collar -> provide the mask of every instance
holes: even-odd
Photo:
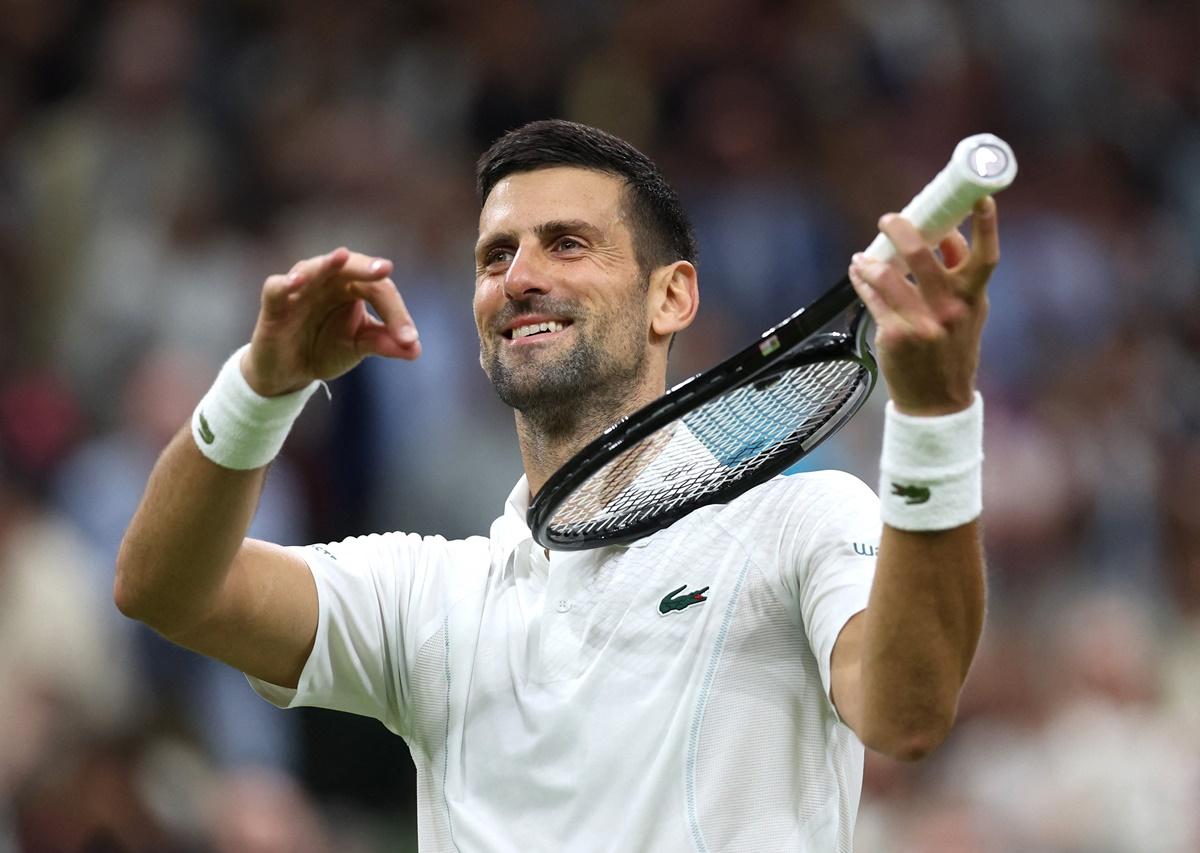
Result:
[[[506,555],[523,542],[529,544],[530,549],[541,549],[533,540],[531,531],[526,521],[530,500],[530,493],[526,476],[522,475],[506,498],[503,515],[495,521],[491,535],[495,539],[502,537],[501,549]],[[652,541],[657,534],[651,534],[622,545],[605,546],[589,549],[589,554],[611,548],[634,549],[644,547]],[[564,555],[571,552],[555,552]]]
[[[526,519],[530,502],[530,493],[526,476],[522,475],[513,488],[505,501],[504,519],[517,522],[527,530]]]
[[[517,482],[506,499],[503,514],[493,522],[491,533],[494,548],[505,557],[515,548],[523,542],[532,542],[532,534],[526,522],[526,516],[530,500],[529,488],[526,477],[522,476]]]
[[[523,475],[517,482],[506,499],[503,513],[492,525],[491,534],[493,558],[508,567],[506,571],[512,571],[514,558],[524,560],[530,571],[544,581],[548,571],[548,561],[540,557],[542,549],[533,541],[531,531],[526,522],[526,516],[530,501],[530,493],[527,478]]]

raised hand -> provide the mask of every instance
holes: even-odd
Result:
[[[303,388],[315,379],[330,380],[347,372],[369,355],[414,360],[421,352],[417,330],[390,275],[393,266],[390,260],[354,253],[344,247],[297,263],[289,273],[267,277],[262,290],[261,305],[250,347],[241,361],[242,372],[250,386],[262,396],[273,396]],[[368,304],[378,315],[378,319],[367,310]]]
[[[988,309],[986,284],[1000,257],[995,201],[989,197],[978,202],[973,209],[971,246],[956,230],[940,242],[941,261],[910,222],[893,213],[880,219],[879,229],[888,236],[916,282],[911,282],[894,266],[856,253],[849,268],[851,283],[877,323],[876,346],[881,369],[893,401],[899,411],[916,416],[944,415],[967,408],[973,401],[981,333]]]

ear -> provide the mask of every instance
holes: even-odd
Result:
[[[681,260],[659,268],[652,273],[650,287],[651,299],[650,312],[652,333],[667,338],[690,325],[694,318],[699,305],[698,281],[697,272],[693,263]]]

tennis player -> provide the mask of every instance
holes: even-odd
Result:
[[[408,742],[417,768],[420,847],[425,851],[849,851],[860,792],[864,746],[907,761],[929,754],[947,735],[983,623],[984,581],[979,531],[982,404],[974,386],[987,279],[999,256],[995,208],[989,199],[976,206],[971,244],[955,233],[934,254],[908,222],[892,214],[879,221],[914,277],[856,255],[850,267],[854,285],[878,323],[877,348],[889,392],[880,495],[846,473],[824,472],[776,478],[723,505],[706,507],[633,544],[566,553],[538,548],[524,522],[528,501],[556,468],[610,423],[663,393],[669,344],[696,316],[698,297],[694,239],[678,197],[647,158],[622,140],[581,125],[554,121],[530,124],[501,138],[479,161],[480,212],[474,302],[482,366],[514,416],[525,471],[487,535],[459,541],[396,532],[301,548],[245,539],[268,466],[317,383],[347,373],[368,355],[415,360],[422,348],[387,261],[339,248],[266,279],[253,340],[233,356],[158,462],[121,548],[114,594],[119,608],[177,643],[242,669],[261,696],[282,707],[321,706],[374,717]]]

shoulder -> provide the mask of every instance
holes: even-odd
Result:
[[[350,568],[390,571],[433,568],[451,570],[467,570],[487,565],[490,553],[489,539],[479,536],[450,540],[443,537],[399,532],[388,532],[353,536],[334,542],[313,544],[299,548],[303,555],[331,560]]]
[[[714,518],[718,526],[752,548],[762,563],[793,565],[806,562],[815,554],[851,549],[854,542],[876,542],[879,534],[879,507],[875,493],[863,481],[848,473],[834,470],[824,470],[776,477],[752,489],[733,501],[718,508]]]
[[[878,501],[874,491],[856,476],[840,470],[823,470],[775,477],[751,489],[724,507],[730,516],[742,515],[749,517],[763,515],[777,518],[781,511],[791,514],[818,515],[840,507],[851,508],[861,507],[874,509]]]
[[[443,537],[394,532],[350,537],[336,542],[309,545],[296,549],[307,564],[317,583],[318,597],[325,607],[336,601],[357,602],[353,607],[366,606],[367,602],[388,602],[384,612],[403,615],[402,624],[418,631],[448,608],[488,587],[492,564],[489,539],[483,537],[449,540]]]

